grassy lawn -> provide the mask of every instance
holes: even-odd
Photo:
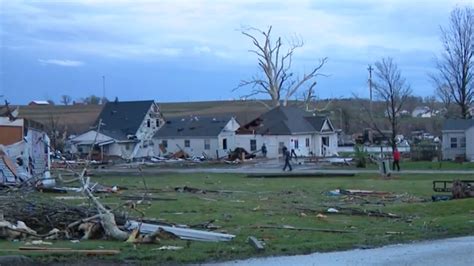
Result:
[[[402,170],[474,170],[474,162],[465,162],[461,163],[450,161],[433,162],[427,161],[415,161],[401,160],[400,165]],[[378,165],[374,164],[368,164],[366,169],[378,169]]]
[[[154,201],[149,205],[140,205],[141,210],[145,212],[147,217],[163,219],[172,223],[192,225],[214,220],[213,224],[221,226],[221,231],[237,235],[233,241],[216,243],[192,242],[177,240],[162,240],[160,244],[146,245],[136,245],[122,242],[90,240],[75,244],[68,241],[54,241],[53,247],[70,247],[80,249],[120,249],[122,254],[102,259],[126,262],[135,261],[159,263],[191,263],[207,261],[219,261],[252,257],[288,254],[303,254],[318,251],[330,251],[405,242],[416,240],[441,238],[474,234],[474,199],[457,200],[444,202],[431,202],[432,188],[432,180],[474,179],[472,176],[436,175],[405,175],[388,180],[384,180],[375,175],[359,175],[355,177],[311,178],[279,178],[271,179],[247,178],[243,175],[233,174],[159,174],[144,177],[153,197],[176,198],[176,201]],[[142,195],[143,186],[141,177],[107,177],[94,177],[94,181],[104,184],[125,186],[130,189],[120,194],[106,195],[101,200],[111,207],[118,206],[121,195]],[[363,215],[325,214],[327,218],[317,218],[318,213],[322,213],[330,207],[338,209],[345,208],[352,208],[381,211],[398,215],[402,218],[382,218]],[[374,190],[392,192],[392,196],[380,197],[330,196],[326,193],[337,188]],[[257,228],[258,225],[290,226],[312,228],[350,230],[352,233],[336,233]],[[211,193],[199,194],[175,192],[173,188],[187,186],[210,190],[225,190],[227,193]],[[265,251],[258,253],[247,243],[248,236],[254,236],[265,241],[266,245]],[[54,261],[77,260],[79,256],[33,255],[43,261]],[[0,255],[11,254],[4,249],[15,249],[25,244],[20,242],[0,241]],[[183,246],[183,250],[171,251],[153,250],[164,245]],[[52,194],[44,195],[50,197],[58,196]],[[131,216],[138,214],[130,211]]]

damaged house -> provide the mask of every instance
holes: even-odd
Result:
[[[226,156],[235,146],[235,132],[240,126],[238,122],[232,117],[184,117],[168,119],[160,130],[154,135],[155,153],[162,155],[175,153],[181,150],[191,156],[195,156],[199,157],[203,156],[207,158],[220,158]]]
[[[117,101],[106,103],[94,125],[94,128],[70,140],[71,152],[84,156],[88,153],[92,144],[96,143],[93,152],[94,159],[103,160],[117,158],[128,160],[150,156],[154,156],[153,143],[152,138],[158,130],[164,123],[163,118],[158,105],[152,100],[147,101],[125,101],[121,102]],[[100,131],[97,135],[97,125],[101,121]]]
[[[11,111],[9,106],[0,108],[0,184],[17,184],[25,180],[32,178],[40,178],[49,177],[50,163],[49,136],[45,133],[43,125],[34,121],[17,117],[18,110]]]
[[[250,152],[258,152],[264,143],[267,148],[267,157],[276,158],[282,155],[282,149],[285,145],[289,150],[293,149],[298,156],[329,156],[337,154],[337,134],[329,118],[320,116],[296,107],[280,106],[267,112],[245,125],[239,128],[236,133],[236,147],[241,147]]]

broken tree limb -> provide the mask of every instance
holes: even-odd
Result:
[[[79,177],[82,187],[82,193],[89,198],[90,201],[94,203],[99,214],[98,214],[103,228],[105,232],[106,236],[119,240],[124,241],[128,239],[129,235],[128,233],[119,229],[116,223],[115,218],[113,213],[104,207],[101,203],[93,194],[89,185],[90,179],[85,177],[86,172],[91,160],[92,152],[95,145],[101,128],[102,121],[100,118],[98,125],[97,131],[95,137],[88,154],[86,163]]]
[[[288,225],[279,226],[269,225],[258,225],[254,227],[256,228],[267,229],[283,229],[287,230],[306,231],[315,231],[319,232],[338,233],[355,233],[355,231],[351,230],[328,229],[320,228],[300,227],[296,227]]]

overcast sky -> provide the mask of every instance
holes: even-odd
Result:
[[[250,53],[251,43],[239,30],[250,26],[264,29],[273,24],[273,33],[289,41],[296,36],[304,40],[304,47],[296,51],[294,62],[295,72],[301,74],[316,64],[323,57],[328,57],[328,62],[322,72],[329,76],[319,78],[316,90],[319,98],[338,97],[351,97],[353,93],[367,98],[367,66],[382,57],[393,57],[417,96],[433,95],[433,87],[427,74],[433,72],[434,58],[440,52],[439,27],[447,24],[450,11],[457,6],[473,5],[474,0],[312,0],[277,0],[269,1],[247,0],[188,0],[125,1],[63,0],[59,1],[33,0],[28,1],[0,0],[0,94],[13,103],[24,104],[31,100],[51,99],[58,102],[62,94],[70,95],[75,99],[94,94],[102,96],[102,76],[105,76],[105,95],[111,99],[117,97],[122,100],[154,99],[158,101],[189,101],[237,99],[251,88],[232,92],[239,82],[257,73],[256,58]]]

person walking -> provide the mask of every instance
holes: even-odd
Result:
[[[265,143],[264,143],[261,148],[261,151],[264,158],[268,157],[267,156],[267,149]]]
[[[285,171],[288,166],[290,172],[291,170],[292,172],[292,167],[290,163],[291,159],[291,154],[289,150],[285,147],[283,148],[285,159],[285,164],[283,168],[283,171]]]
[[[399,165],[400,159],[400,153],[396,147],[393,152],[393,163],[392,168],[394,172],[395,170],[395,166],[397,169],[397,171],[400,171],[400,163]]]

